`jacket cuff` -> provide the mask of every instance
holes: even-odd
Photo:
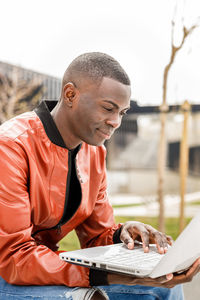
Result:
[[[120,236],[122,228],[122,226],[116,230],[113,235],[113,242],[114,244],[121,243]]]
[[[108,285],[107,276],[107,272],[102,270],[90,269],[89,277],[90,285],[91,286],[97,286]]]

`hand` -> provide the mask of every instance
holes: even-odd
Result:
[[[156,244],[159,253],[161,254],[166,253],[168,249],[168,245],[172,245],[172,238],[158,231],[154,228],[152,226],[135,221],[128,221],[122,225],[122,228],[120,236],[121,241],[125,243],[129,249],[133,249],[134,247],[134,240],[141,241],[143,245],[144,252],[148,252],[149,250],[149,244],[151,243]]]
[[[108,273],[107,276],[108,284],[114,284],[135,285],[140,285],[147,286],[160,287],[171,288],[179,284],[180,284],[192,281],[193,277],[199,272],[200,272],[200,258],[195,261],[195,262],[188,270],[186,273],[178,275],[170,274],[157,278],[154,279],[150,278],[144,278],[125,275],[121,275]]]
[[[178,275],[173,274],[173,278],[167,282],[166,282],[164,287],[169,288],[171,288],[175,286],[176,285],[185,283],[190,282],[191,282],[193,278],[196,274],[200,272],[200,259],[199,257],[187,271],[182,273]]]

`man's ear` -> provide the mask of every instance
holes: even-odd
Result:
[[[77,90],[73,83],[72,82],[68,82],[68,83],[64,85],[63,90],[63,98],[68,107],[72,107],[74,101],[77,96]]]

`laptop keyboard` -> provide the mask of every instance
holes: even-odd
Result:
[[[152,248],[148,253],[144,253],[144,252],[143,248],[139,247],[140,248],[135,247],[135,249],[131,250],[121,253],[121,255],[116,257],[116,255],[114,254],[106,255],[106,259],[104,259],[105,261],[106,262],[110,264],[130,266],[138,267],[145,266],[146,269],[147,265],[149,267],[153,267],[159,262],[163,255],[159,254],[156,249],[152,250]]]

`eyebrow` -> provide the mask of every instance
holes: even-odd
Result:
[[[116,108],[119,109],[119,106],[117,104],[110,100],[105,100],[103,101],[111,104]],[[130,105],[129,107],[122,109],[125,110],[126,110],[130,109]]]

